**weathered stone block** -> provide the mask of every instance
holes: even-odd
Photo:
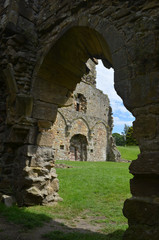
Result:
[[[142,224],[150,226],[159,226],[159,203],[155,203],[154,204],[153,199],[147,201],[147,199],[141,198],[137,198],[133,197],[135,198],[128,199],[125,201],[124,206],[124,210],[123,212],[126,218],[127,217],[129,220],[129,224],[132,225]]]
[[[37,31],[36,33],[34,23],[21,16],[19,16],[18,21],[18,27],[22,29],[23,29],[24,33],[25,31],[25,35],[29,40],[29,41],[33,42],[35,45],[37,42]]]
[[[155,138],[151,139],[144,139],[144,141],[140,140],[140,146],[141,152],[148,151],[158,151],[159,142],[159,138],[157,137],[158,138],[153,139]]]
[[[131,173],[134,174],[154,174],[158,175],[159,173],[159,152],[157,151],[155,152],[146,152],[138,155],[138,159],[133,161],[132,162],[129,168]]]
[[[38,134],[37,139],[37,145],[41,146],[52,147],[53,143],[53,139],[54,139],[52,132],[53,131],[49,131],[45,132],[42,132]]]
[[[22,143],[27,143],[27,141],[29,133],[29,127],[18,125],[14,125],[11,129],[11,130],[6,140],[6,142]]]
[[[31,21],[34,21],[34,14],[33,7],[32,9],[30,5],[29,7],[29,2],[28,2],[21,0],[19,2],[19,10],[20,14],[26,18]]]
[[[27,95],[24,95],[20,94],[22,95],[17,95],[16,98],[16,112],[17,116],[22,116],[31,117],[33,105],[33,99],[32,97]]]
[[[158,175],[152,177],[152,175],[146,174],[142,175],[135,175],[135,177],[134,178],[130,180],[130,187],[132,195],[136,197],[153,197],[157,202],[157,198],[159,203],[159,191],[158,187],[159,183],[159,179]]]
[[[47,63],[50,65],[51,71],[53,71],[53,73],[52,74],[45,71],[45,68],[44,70],[40,70],[40,77],[37,77],[34,84],[34,94],[35,98],[48,103],[52,103],[56,105],[62,106],[66,104],[66,106],[71,104],[71,100],[73,100],[70,98],[72,93],[69,89],[65,87],[65,82],[62,82],[64,77],[63,76],[59,76],[59,84],[55,83],[54,78],[59,75],[56,72],[58,68],[56,69],[53,68],[52,63],[52,58],[50,57],[51,59],[48,61],[51,61],[51,63]],[[65,71],[61,69],[60,74],[64,74],[67,76],[67,73],[62,73]]]
[[[41,131],[45,129],[50,129],[52,126],[52,122],[51,121],[43,120],[39,120],[38,123],[39,130]]]
[[[124,50],[123,48],[119,50],[112,55],[112,60],[114,68],[118,70],[129,65],[130,63],[128,58],[127,60],[127,54],[125,52],[125,48]],[[122,62],[121,60],[122,58]]]
[[[56,192],[60,191],[59,190],[59,180],[56,178],[52,180],[50,184],[50,187]]]
[[[39,189],[34,186],[35,187],[32,187],[28,189],[27,188],[27,192],[33,194],[31,195],[41,196],[41,193]]]
[[[6,75],[6,80],[9,91],[13,99],[14,97],[15,99],[15,96],[18,91],[17,85],[15,79],[14,75],[13,66],[10,64],[8,64],[7,68],[3,70],[5,77]]]
[[[40,120],[47,120],[52,121],[54,122],[56,118],[57,110],[57,105],[49,103],[38,101],[37,100],[35,104],[34,102],[33,115],[33,117]]]
[[[4,206],[11,207],[16,203],[16,202],[15,198],[11,196],[6,195],[2,195],[1,201],[6,205]]]
[[[159,230],[158,226],[151,226],[145,225],[141,224],[143,225],[135,225],[129,226],[128,230],[126,230],[126,232],[124,234],[123,240],[151,240],[149,239],[154,240],[158,240],[159,238]]]
[[[121,34],[118,33],[117,29],[113,26],[111,25],[109,21],[103,20],[105,21],[100,21],[102,22],[98,24],[96,28],[98,30],[96,31],[102,32],[102,33],[104,37],[107,41],[108,44],[111,51],[111,53],[113,53],[122,48],[124,44],[124,42],[122,38],[121,39]]]
[[[157,133],[157,124],[158,118],[157,120],[156,116],[152,115],[141,115],[140,117],[136,119],[133,123],[134,128],[134,132],[136,139],[145,138],[151,139],[155,138],[155,137]]]

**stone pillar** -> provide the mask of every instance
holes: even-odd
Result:
[[[56,171],[54,167],[54,162],[53,149],[49,147],[40,147],[36,145],[27,145],[19,149],[19,153],[17,157],[19,159],[24,159],[24,164],[21,168],[21,164],[19,162],[17,169],[16,168],[18,175],[17,180],[15,184],[16,186],[16,200],[20,206],[24,205],[28,206],[33,205],[51,205],[60,200],[58,193],[59,187],[59,183],[57,177]]]
[[[5,194],[16,198],[16,201],[19,206],[39,205],[51,205],[62,199],[58,196],[59,184],[54,166],[54,156],[52,146],[52,139],[50,139],[50,133],[49,131],[56,117],[57,111],[57,106],[52,104],[41,102],[39,104],[35,101],[33,105],[33,98],[28,95],[16,95],[15,100],[16,104],[8,103],[7,115],[5,127],[5,131],[3,134],[3,144],[1,148],[0,155],[0,194]],[[46,118],[50,120],[45,120]]]
[[[130,185],[132,196],[133,197],[125,201],[123,213],[128,219],[129,227],[124,236],[124,240],[150,240],[148,239],[155,240],[159,239],[159,124],[158,126],[159,118],[159,104],[155,103],[156,104],[150,104],[144,107],[136,108],[133,112],[136,118],[134,125],[135,136],[138,140],[141,152],[138,157],[138,159],[132,162],[130,166],[130,172],[134,177],[130,181]]]
[[[57,193],[59,189],[59,181],[58,181],[54,163],[54,157],[53,150],[51,146],[44,146],[40,144],[38,139],[40,133],[38,131],[38,127],[34,126],[25,126],[18,124],[7,129],[8,136],[5,140],[4,146],[4,150],[1,157],[0,166],[1,171],[0,174],[0,193],[8,195],[16,198],[16,201],[19,206],[42,205],[51,205],[60,200],[62,200]]]

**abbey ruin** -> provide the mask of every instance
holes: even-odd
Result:
[[[52,127],[45,137],[42,141],[44,146],[49,141],[54,150],[54,159],[57,160],[90,161],[120,161],[120,154],[117,150],[112,137],[112,130],[113,126],[112,111],[109,101],[108,96],[101,91],[96,88],[96,67],[94,62],[89,59],[86,64],[90,70],[89,74],[85,74],[73,93],[73,104],[68,107],[59,108],[58,111],[56,120]]]
[[[72,99],[72,93],[84,74],[88,73],[87,60],[95,58],[101,59],[106,68],[113,67],[115,72],[115,89],[123,100],[125,106],[136,118],[134,125],[135,136],[139,144],[141,152],[137,159],[130,164],[130,172],[133,176],[130,182],[131,198],[126,200],[124,204],[123,213],[128,219],[129,226],[124,236],[124,240],[155,240],[159,239],[159,193],[158,189],[159,177],[159,97],[159,4],[157,0],[148,1],[138,0],[134,1],[106,0],[80,0],[74,1],[64,0],[0,0],[0,31],[1,35],[0,44],[0,144],[0,192],[9,195],[13,195],[20,206],[24,205],[45,204],[60,200],[58,189],[58,181],[54,165],[54,155],[52,147],[40,144],[46,133],[52,126],[56,118],[58,108],[71,105]]]

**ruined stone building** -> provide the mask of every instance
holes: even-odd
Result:
[[[55,160],[67,160],[90,161],[118,161],[120,158],[120,154],[117,150],[114,144],[112,137],[112,130],[113,124],[112,117],[112,113],[109,101],[108,96],[104,94],[96,88],[96,76],[95,63],[90,60],[86,63],[90,70],[89,74],[87,74],[83,77],[81,82],[77,86],[73,94],[73,104],[68,107],[59,108],[58,111],[56,120],[52,128],[52,144],[54,150],[54,154]]]
[[[124,235],[124,240],[159,239],[159,125],[159,5],[158,0],[129,0],[125,1],[117,0],[77,0],[73,1],[67,0],[33,0],[29,1],[23,0],[0,0],[0,7],[0,132],[0,192],[15,197],[18,205],[50,204],[59,200],[58,189],[58,181],[55,169],[53,143],[44,140],[50,136],[50,130],[56,119],[58,109],[69,105],[73,102],[72,94],[83,75],[88,73],[86,63],[89,58],[101,59],[105,67],[114,69],[114,85],[117,92],[126,107],[135,117],[134,128],[135,137],[138,141],[141,152],[136,160],[132,162],[129,169],[133,177],[130,183],[130,189],[132,197],[125,201],[123,210],[124,216],[128,219],[129,227]],[[79,95],[77,99],[83,99]]]

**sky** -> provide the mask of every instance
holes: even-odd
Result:
[[[132,123],[135,119],[129,111],[124,107],[122,99],[118,96],[114,88],[114,71],[112,68],[110,69],[105,68],[101,60],[99,60],[99,62],[97,66],[96,65],[97,76],[97,80],[96,78],[97,84],[97,88],[103,91],[103,93],[107,94],[109,98],[110,102],[110,104],[112,108],[114,123],[113,133],[122,133],[124,128],[124,125],[132,126]]]

